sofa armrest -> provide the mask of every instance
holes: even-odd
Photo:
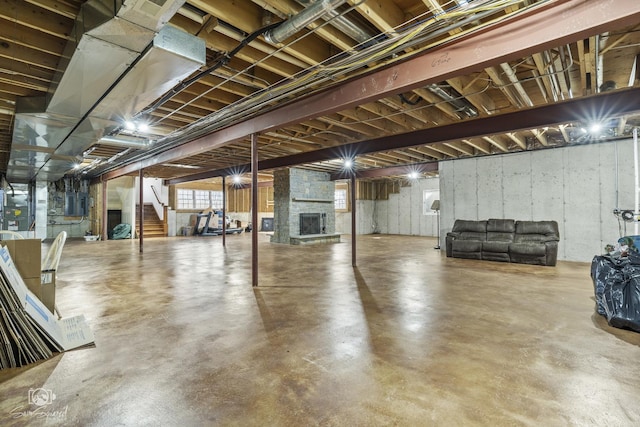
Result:
[[[546,250],[546,265],[549,266],[555,266],[557,262],[558,245],[558,241],[547,241],[549,242],[545,242]]]
[[[448,232],[445,238],[445,242],[446,256],[451,258],[452,254],[452,243],[458,236],[459,238],[459,233],[455,232]]]

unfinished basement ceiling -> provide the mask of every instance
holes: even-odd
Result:
[[[133,173],[143,166],[145,175],[171,179],[188,179],[215,171],[230,170],[250,163],[250,133],[257,132],[260,161],[283,166],[301,158],[307,168],[335,173],[342,169],[342,158],[380,138],[412,140],[410,147],[397,142],[356,156],[356,169],[365,170],[595,142],[629,136],[633,127],[640,125],[639,104],[597,116],[604,126],[597,134],[585,130],[589,119],[544,123],[495,134],[475,132],[482,120],[548,107],[637,88],[639,83],[636,66],[640,52],[639,7],[630,0],[585,2],[590,15],[607,23],[558,39],[558,43],[541,49],[490,60],[494,47],[485,40],[471,50],[472,42],[503,28],[515,28],[512,51],[520,53],[519,46],[546,37],[538,23],[541,16],[554,18],[546,22],[549,32],[572,25],[574,18],[570,12],[553,13],[579,1],[527,0],[345,0],[185,0],[107,0],[1,0],[0,17],[0,170],[13,181],[54,180],[67,174],[90,178],[109,177]],[[141,23],[153,33],[132,37],[144,45],[127,51],[139,51],[120,61],[105,49],[103,71],[115,78],[91,100],[55,93],[66,76],[71,76],[69,40],[77,41],[73,26],[91,10],[107,5],[125,14],[116,21],[132,19],[129,14],[165,8],[167,24],[160,18],[156,27]],[[471,65],[420,80],[423,84],[385,91],[384,70],[416,73],[412,60],[437,55],[429,64],[435,69],[456,63],[452,52],[466,43]],[[185,40],[199,39],[206,47],[202,62],[178,51],[180,61],[148,58],[159,36],[175,29]],[[470,137],[419,141],[405,136],[448,126],[468,128]],[[366,81],[373,95],[353,105],[339,98],[353,81]],[[144,61],[152,61],[149,70],[175,71],[163,81],[154,80],[152,71],[139,72]],[[356,150],[331,158],[313,155],[341,145]],[[296,120],[284,117],[287,105],[294,111],[311,110]],[[147,130],[125,128],[126,119],[150,126]],[[79,103],[57,110],[51,99]],[[74,107],[78,112],[75,123],[66,121]],[[37,126],[24,119],[25,111],[36,118]],[[39,113],[30,101],[42,99]],[[107,41],[119,47],[121,42],[112,37]],[[245,130],[226,132],[245,123]]]

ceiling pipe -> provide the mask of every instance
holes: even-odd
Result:
[[[335,9],[330,9],[326,14],[322,16],[322,19],[326,21],[330,21],[330,24],[360,44],[363,44],[369,41],[375,37],[375,35],[371,34],[346,17],[342,15]],[[316,2],[313,0],[295,0],[299,3],[307,8],[313,6]]]
[[[511,66],[507,63],[504,62],[499,65],[515,89],[524,105],[531,108],[534,104],[520,82],[517,76]]]
[[[453,106],[456,110],[458,112],[462,113],[468,117],[478,117],[478,112],[474,108],[469,105],[465,98],[457,98],[452,96],[439,86],[436,84],[430,84],[425,87],[426,89],[435,94]]]
[[[279,44],[283,42],[288,38],[295,34],[308,25],[319,18],[345,3],[346,0],[319,0],[292,17],[275,28],[264,34],[264,37],[267,42],[274,44]]]
[[[144,150],[150,148],[153,142],[146,138],[117,136],[104,136],[97,141],[98,144],[122,147],[126,147]]]

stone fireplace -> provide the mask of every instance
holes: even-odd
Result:
[[[339,235],[335,235],[335,211],[334,206],[335,186],[328,173],[291,168],[290,169],[276,170],[274,174],[274,233],[270,241],[277,243],[297,244],[314,242],[339,241]]]
[[[299,221],[300,225],[300,235],[326,234],[326,227],[323,223],[326,219],[326,214],[314,213],[299,213],[300,217]]]

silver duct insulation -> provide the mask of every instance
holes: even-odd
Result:
[[[477,117],[478,113],[475,108],[474,108],[463,98],[451,96],[448,92],[436,84],[431,84],[426,86],[426,89],[435,94],[453,106],[456,110],[456,111],[468,117]]]
[[[145,106],[205,63],[206,49],[203,41],[165,24],[185,2],[185,0],[90,0],[83,5],[74,25],[71,37],[58,66],[58,73],[53,80],[48,97],[17,99],[12,150],[7,173],[9,181],[56,180],[72,169],[84,151],[104,136],[121,125],[121,121]]]
[[[347,0],[319,0],[284,22],[276,28],[268,32],[264,36],[265,40],[273,44],[279,44],[283,42],[288,38],[295,34],[308,25],[334,9],[342,5]]]
[[[368,31],[360,27],[334,9],[330,9],[326,14],[322,16],[322,20],[329,21],[331,25],[345,34],[354,40],[359,44],[363,44],[373,39],[374,35],[369,33]],[[310,7],[314,4],[314,0],[296,0],[297,2],[306,7]]]

